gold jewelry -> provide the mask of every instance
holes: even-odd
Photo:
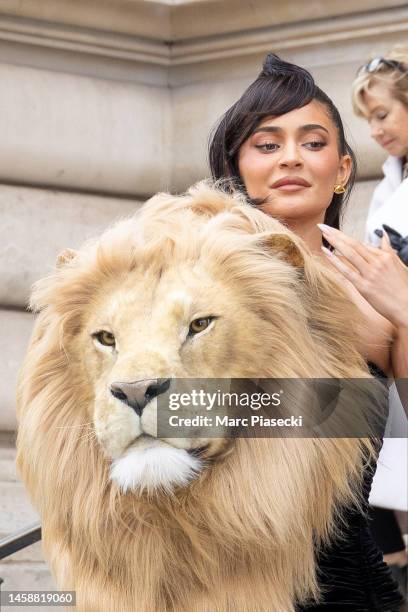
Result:
[[[338,184],[334,186],[334,193],[337,194],[341,194],[345,193],[346,189],[345,188],[342,184]]]

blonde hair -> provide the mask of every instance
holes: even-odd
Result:
[[[383,83],[389,90],[391,95],[408,107],[408,46],[397,45],[381,58],[382,59],[398,63],[402,69],[388,65],[382,62],[378,66],[373,72],[364,71],[356,77],[352,85],[352,102],[355,115],[367,118],[368,112],[365,100],[363,95],[374,85]]]

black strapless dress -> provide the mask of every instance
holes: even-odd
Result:
[[[354,508],[347,509],[344,516],[346,528],[342,528],[342,537],[335,540],[328,546],[317,554],[317,559],[319,582],[322,589],[322,603],[296,607],[298,612],[396,612],[405,601],[402,597],[388,567],[382,560],[382,554],[375,542],[369,528],[367,512],[368,508],[368,499],[376,465],[372,465],[366,470],[363,483],[364,513]],[[384,374],[370,364],[370,369],[373,375],[380,378],[385,378]]]

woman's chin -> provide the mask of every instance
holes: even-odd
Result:
[[[283,202],[267,203],[261,207],[263,212],[285,223],[286,221],[312,218],[323,217],[327,208],[329,203],[324,207],[317,208],[315,202],[311,203],[299,200],[299,198],[288,198]]]
[[[404,157],[406,156],[408,152],[407,153],[406,147],[404,147],[398,143],[393,142],[388,146],[384,146],[383,148],[389,155],[397,157]]]

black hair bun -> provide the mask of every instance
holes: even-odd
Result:
[[[282,69],[286,64],[279,56],[273,53],[269,53],[265,58],[263,62],[262,70],[259,76],[271,76],[277,73],[277,72],[281,72]]]
[[[294,78],[300,81],[306,82],[310,85],[314,86],[314,80],[311,74],[305,69],[295,64],[290,63],[283,60],[277,55],[273,53],[269,53],[265,58],[263,63],[262,70],[258,77],[279,77]]]

